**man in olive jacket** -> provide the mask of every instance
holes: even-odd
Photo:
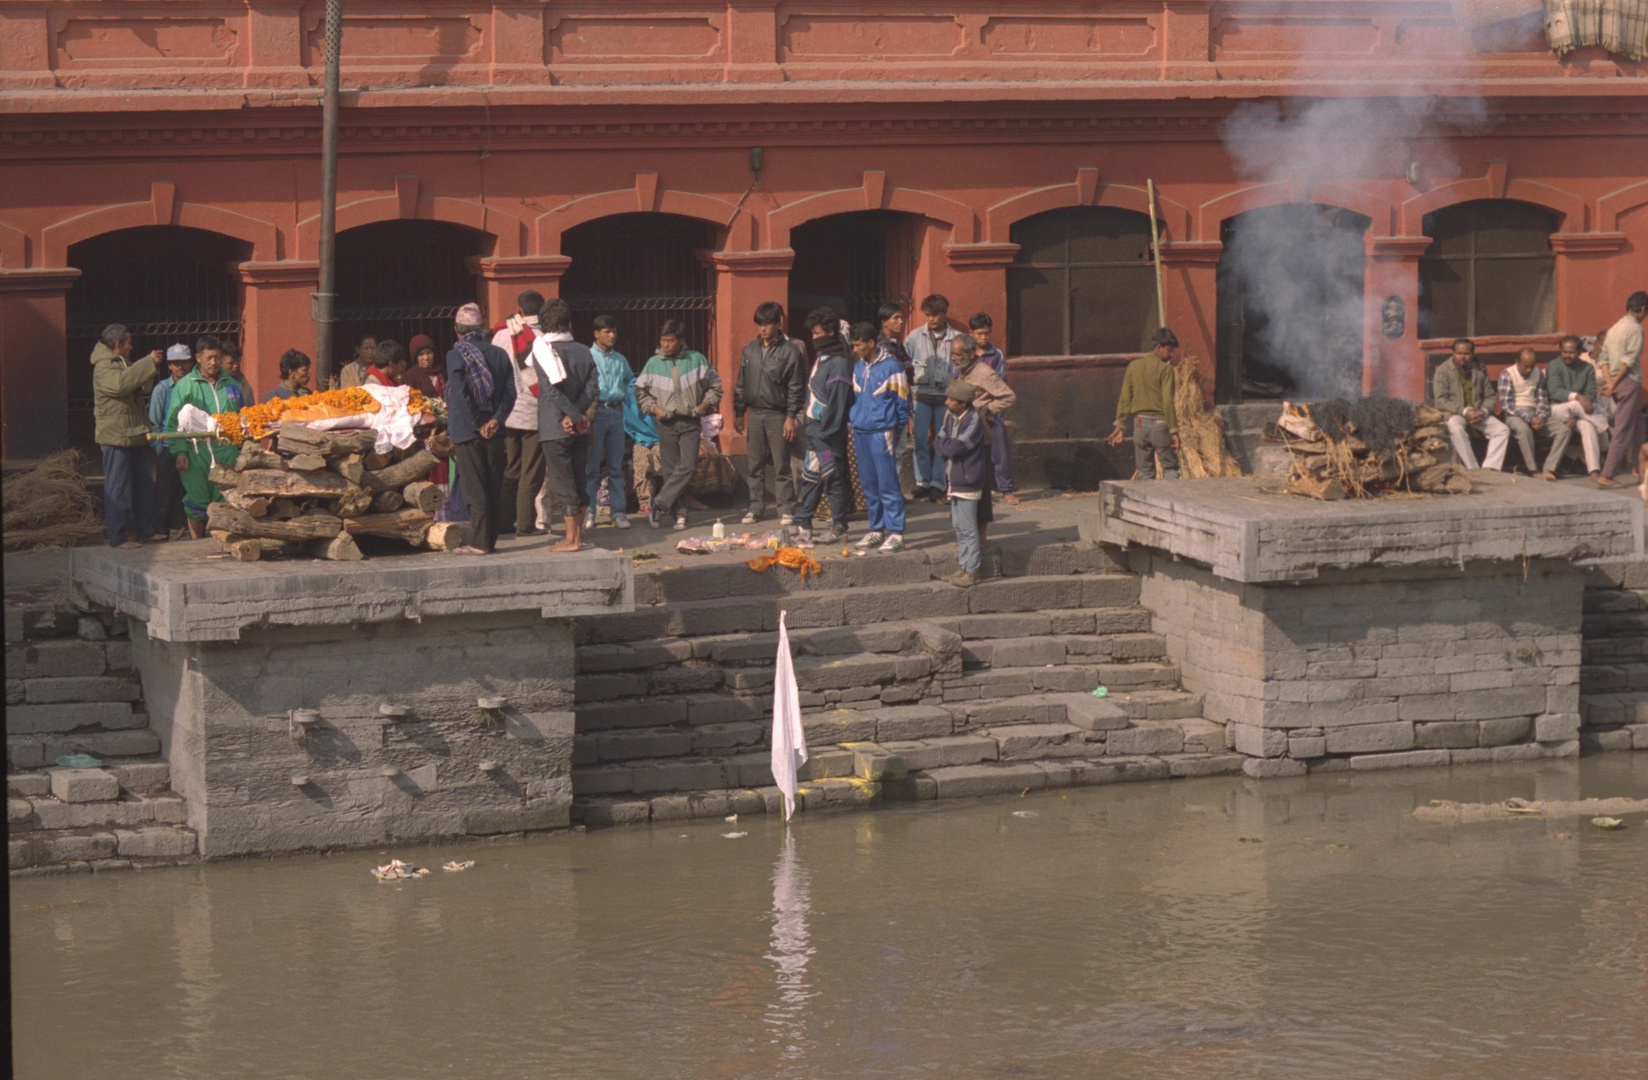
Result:
[[[104,516],[107,542],[112,546],[137,549],[144,541],[168,539],[158,526],[153,481],[149,470],[147,393],[165,359],[162,351],[156,350],[134,363],[129,360],[133,341],[127,327],[122,324],[106,325],[91,355],[96,441],[101,448],[104,473]]]
[[[1446,424],[1458,462],[1462,468],[1499,471],[1503,466],[1510,435],[1510,428],[1493,414],[1500,408],[1496,387],[1476,358],[1474,342],[1467,337],[1454,340],[1451,358],[1436,368],[1433,378],[1434,408],[1449,415]],[[1473,427],[1482,432],[1488,440],[1487,455],[1479,465],[1471,443],[1469,429]]]

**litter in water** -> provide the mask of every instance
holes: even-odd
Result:
[[[460,872],[472,868],[475,864],[475,860],[460,861],[450,861],[442,865],[443,872]]]
[[[1591,824],[1599,829],[1608,830],[1615,830],[1624,828],[1625,823],[1622,819],[1602,816],[1591,818]]]
[[[741,831],[735,831],[722,834],[723,838],[730,839],[737,839],[747,836],[747,832]]]
[[[397,859],[392,859],[389,863],[372,869],[371,873],[381,881],[388,881],[427,876],[432,872],[425,868],[419,868]]]
[[[724,821],[731,823],[736,823],[738,820],[738,815],[736,814],[725,816]]]
[[[1031,810],[1012,811],[1012,816],[1020,818],[1031,818],[1039,816],[1039,812]]]

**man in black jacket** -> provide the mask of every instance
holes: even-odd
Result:
[[[802,467],[803,494],[796,518],[796,545],[805,548],[813,547],[812,523],[822,497],[828,497],[833,530],[821,541],[827,544],[840,543],[848,534],[846,519],[848,511],[847,470],[848,413],[854,401],[849,345],[839,337],[839,318],[832,309],[822,308],[810,312],[807,321],[818,357],[808,384],[808,402],[806,412],[806,451]],[[876,354],[875,329],[862,321],[851,329],[851,354],[866,358]]]
[[[448,389],[448,435],[454,444],[464,502],[471,518],[467,543],[456,550],[459,555],[491,555],[496,541],[495,513],[501,498],[505,460],[503,422],[515,404],[516,393],[509,356],[482,338],[483,320],[478,304],[464,304],[455,315],[457,342],[447,355]]]
[[[763,516],[769,466],[775,471],[772,482],[781,525],[791,525],[796,501],[791,469],[791,450],[805,405],[808,361],[800,347],[782,332],[783,308],[770,300],[759,305],[753,314],[759,336],[744,347],[734,389],[735,430],[747,436],[747,458],[750,505],[742,524],[754,524]]]
[[[599,399],[597,369],[589,348],[572,340],[569,304],[558,298],[547,301],[539,312],[539,326],[543,333],[533,346],[532,361],[538,368],[538,426],[551,500],[561,506],[565,524],[565,537],[549,550],[553,552],[582,550],[583,505],[587,499],[585,477],[592,422],[590,415]]]

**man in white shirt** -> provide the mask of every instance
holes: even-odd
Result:
[[[1606,341],[1600,346],[1599,393],[1612,397],[1615,411],[1609,451],[1597,483],[1605,487],[1616,487],[1613,478],[1623,468],[1634,468],[1642,443],[1641,394],[1640,367],[1644,341],[1642,322],[1648,315],[1648,292],[1637,290],[1627,299],[1626,312],[1607,332]]]

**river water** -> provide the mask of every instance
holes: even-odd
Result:
[[[368,875],[378,851],[13,881],[11,911],[16,1075],[25,1078],[725,1078],[1356,1077],[1648,1077],[1648,819],[1608,834],[1574,818],[1434,826],[1409,815],[1429,801],[1648,795],[1648,753],[1573,761],[1253,782],[1238,777],[1128,785],[810,817],[790,828],[760,817],[386,852],[434,868],[449,858],[476,859],[474,869],[385,885]]]

